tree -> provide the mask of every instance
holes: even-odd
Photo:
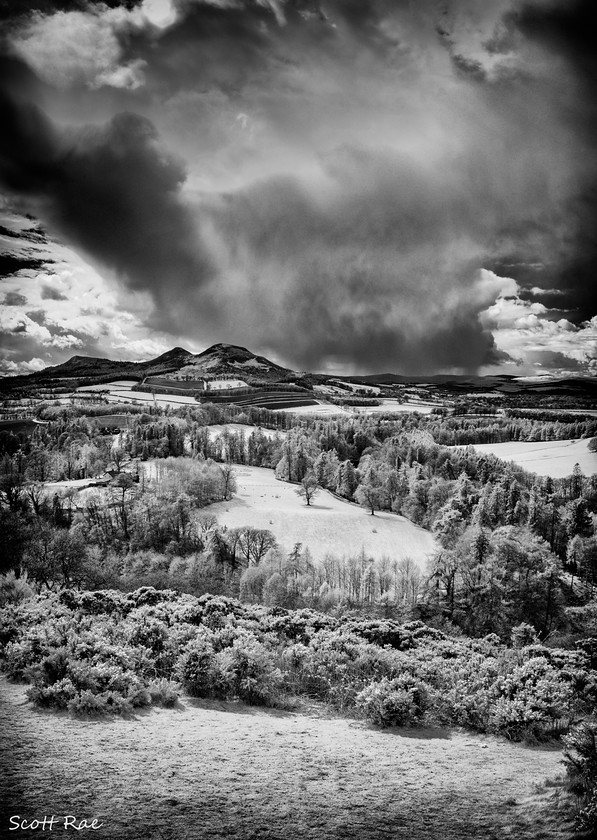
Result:
[[[128,514],[126,504],[126,493],[134,487],[135,483],[133,477],[127,473],[121,473],[112,480],[112,486],[121,490],[120,512],[123,530],[124,539],[129,540],[128,519]]]
[[[274,572],[265,582],[262,593],[264,603],[269,607],[278,606],[284,606],[287,595],[286,582],[283,576],[278,572]]]
[[[305,499],[307,506],[310,506],[312,499],[319,493],[321,489],[313,472],[309,471],[301,481],[300,486],[296,491],[296,492],[300,497]]]
[[[229,533],[231,537],[236,531],[238,535],[238,540],[237,544],[248,565],[258,565],[270,549],[274,548],[277,544],[275,537],[268,529],[258,529],[251,527],[243,527],[245,528],[232,529]]]
[[[374,515],[376,510],[380,508],[383,492],[383,488],[375,485],[369,482],[365,482],[358,485],[354,493],[354,497],[358,504],[370,511],[371,515]]]
[[[232,498],[233,493],[236,492],[237,486],[234,469],[230,463],[219,465],[219,470],[222,477],[223,486],[222,491],[224,500],[228,500]]]
[[[358,481],[353,464],[347,460],[340,463],[336,472],[336,493],[348,499],[351,499],[358,485]]]

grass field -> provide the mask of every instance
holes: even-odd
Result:
[[[4,801],[0,835],[46,837],[41,829],[8,833],[10,815],[42,819],[44,815],[73,815],[79,820],[98,820],[100,828],[82,833],[106,840],[328,840],[436,840],[564,840],[572,836],[571,825],[553,807],[554,790],[544,782],[562,774],[559,749],[528,747],[497,738],[450,731],[417,729],[375,730],[364,723],[325,716],[315,707],[310,715],[264,710],[233,702],[183,699],[176,708],[141,713],[130,719],[74,719],[65,714],[35,710],[25,700],[25,686],[12,684],[4,676],[0,680],[0,725],[4,733],[4,748],[0,755],[0,792]],[[59,837],[64,833],[63,824],[53,829]]]
[[[230,527],[251,526],[270,530],[285,549],[290,550],[298,541],[309,548],[314,558],[320,558],[329,552],[339,556],[358,553],[362,548],[372,557],[387,556],[398,559],[409,557],[422,568],[436,547],[432,535],[403,517],[387,512],[379,512],[372,516],[359,506],[342,500],[325,491],[320,491],[309,508],[296,493],[296,486],[276,479],[272,470],[263,468],[235,467],[238,489],[236,495],[231,501],[214,504],[208,509],[217,515],[219,523]]]
[[[295,414],[300,414],[324,416],[331,415],[346,415],[363,414],[367,415],[384,414],[400,414],[416,412],[422,414],[429,414],[438,409],[440,404],[417,402],[403,402],[390,398],[381,399],[381,405],[359,406],[340,406],[322,401],[310,406],[276,409],[280,411],[285,411]]]
[[[570,475],[577,462],[586,476],[597,472],[597,454],[588,450],[589,439],[580,440],[569,440],[534,442],[524,442],[518,441],[493,444],[482,444],[473,446],[477,452],[493,454],[501,459],[514,462],[528,471],[544,476],[550,476],[554,478],[561,478]]]
[[[198,406],[197,400],[193,397],[181,393],[169,395],[159,394],[154,395],[148,392],[136,391],[131,390],[131,386],[139,383],[133,382],[116,382],[99,385],[84,386],[76,390],[83,392],[102,392],[107,402],[128,404],[133,403],[144,404],[152,406],[157,405],[163,407],[168,406],[176,408],[186,405]]]

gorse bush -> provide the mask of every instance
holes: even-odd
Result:
[[[274,705],[280,696],[283,681],[281,671],[276,667],[274,656],[256,636],[245,631],[235,638],[230,647],[225,648],[216,654],[217,665],[228,697],[236,697],[250,704],[259,705]]]
[[[189,642],[177,663],[175,673],[185,691],[193,697],[215,697],[225,695],[220,674],[216,660],[211,632],[207,631],[199,634]]]
[[[0,637],[3,641],[2,668],[9,676],[30,682],[29,697],[38,704],[79,713],[126,713],[150,704],[174,705],[181,688],[191,696],[239,699],[251,704],[278,705],[300,695],[328,703],[345,713],[363,716],[382,727],[423,723],[456,724],[517,739],[557,734],[594,707],[597,684],[586,652],[549,649],[537,643],[508,649],[494,634],[481,639],[453,638],[418,621],[401,625],[392,621],[345,621],[308,610],[291,611],[246,604],[221,596],[194,596],[144,587],[132,593],[67,591],[27,599],[0,610]]]
[[[564,738],[565,749],[564,760],[568,776],[568,788],[579,798],[582,806],[577,819],[578,829],[597,832],[597,724],[589,724],[585,723],[574,729]]]
[[[419,722],[423,717],[428,704],[428,692],[425,685],[408,674],[404,674],[393,679],[383,678],[379,681],[371,683],[358,694],[355,701],[356,708],[362,711],[367,718],[380,727],[403,726]]]

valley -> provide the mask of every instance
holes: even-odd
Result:
[[[564,840],[593,794],[574,800],[576,773],[565,752],[586,749],[597,692],[594,607],[597,584],[597,481],[592,380],[547,385],[493,378],[333,377],[286,369],[233,345],[217,345],[195,356],[179,348],[143,364],[76,358],[54,370],[3,382],[0,476],[2,681],[2,715],[17,734],[4,777],[9,797],[26,808],[59,787],[69,792],[52,806],[104,822],[111,838],[179,837],[193,824],[196,837],[257,836],[283,837],[291,819],[297,836],[377,838],[390,831],[423,840],[431,835]],[[54,762],[50,784],[31,756],[42,754]]]
[[[401,561],[411,559],[424,573],[428,561],[438,548],[429,532],[414,525],[404,517],[385,511],[377,512],[373,517],[360,507],[325,490],[318,494],[309,507],[296,494],[297,487],[275,478],[272,470],[255,467],[239,466],[235,471],[237,490],[232,500],[217,503],[209,507],[220,524],[228,528],[236,528],[250,523],[253,527],[270,530],[286,554],[298,543],[309,550],[314,559],[323,560],[326,554],[356,555],[362,552],[368,557],[379,559],[383,557]]]

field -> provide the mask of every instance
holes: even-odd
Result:
[[[435,544],[431,534],[402,517],[388,512],[379,512],[372,516],[359,506],[339,499],[327,491],[321,491],[309,508],[297,495],[295,485],[276,480],[273,471],[262,467],[235,467],[238,489],[232,501],[214,504],[208,509],[216,515],[220,524],[230,527],[250,526],[271,530],[284,548],[290,550],[298,541],[309,548],[313,556],[321,558],[328,552],[336,554],[357,554],[362,548],[373,557],[389,556],[398,559],[409,557],[423,569],[428,557],[434,552]]]
[[[68,814],[102,823],[92,836],[112,840],[258,840],[377,840],[383,836],[397,840],[429,840],[438,836],[448,840],[563,840],[571,836],[570,828],[552,808],[553,789],[544,784],[562,773],[558,748],[532,748],[493,737],[445,730],[403,729],[379,731],[364,723],[331,717],[261,710],[234,702],[184,699],[176,708],[141,713],[130,719],[88,720],[35,710],[25,702],[25,687],[0,678],[0,725],[5,735],[0,767],[5,806],[2,828],[6,831],[10,814],[37,817]],[[47,836],[40,830],[26,831],[27,836]]]
[[[0,420],[0,432],[10,433],[15,435],[22,434],[27,435],[32,433],[36,427],[43,424],[36,420],[24,419],[8,419],[4,420]]]
[[[78,387],[77,391],[85,392],[104,391],[111,391],[128,390],[139,383],[135,380],[118,380],[106,383],[101,383]]]
[[[395,414],[414,412],[429,414],[439,406],[435,403],[417,402],[401,402],[390,398],[382,399],[380,406],[340,406],[329,403],[322,399],[314,399],[310,394],[293,391],[255,389],[251,393],[229,398],[235,405],[260,407],[276,411],[284,411],[292,413],[323,416],[359,414],[376,414],[380,413]],[[134,401],[143,404],[176,407],[198,404],[196,398],[183,393],[188,390],[197,391],[197,383],[164,379],[155,379],[155,383],[163,387],[171,387],[173,392],[152,395],[148,392],[132,391],[132,386],[138,384],[130,379],[80,387],[77,392],[102,392],[108,402],[130,403]],[[218,401],[222,401],[224,392],[220,391],[217,395]],[[202,396],[209,402],[209,393],[202,392]]]
[[[132,391],[132,386],[139,384],[131,380],[121,380],[113,382],[79,387],[76,392],[101,392],[106,400],[111,403],[137,403],[164,407],[168,406],[176,408],[186,405],[198,405],[197,400],[192,396],[182,394],[162,395],[158,394],[154,396],[148,392]]]
[[[288,409],[318,405],[311,394],[297,391],[269,390],[264,389],[255,389],[249,394],[236,397],[231,397],[230,401],[239,406],[250,406],[264,408],[272,410]]]
[[[543,476],[550,476],[554,478],[561,478],[570,475],[577,462],[585,475],[591,475],[597,472],[597,454],[588,450],[588,438],[579,440],[569,440],[530,442],[517,441],[493,444],[480,444],[473,447],[479,452],[492,454],[504,460],[514,462],[528,471]]]
[[[381,414],[400,414],[417,412],[421,414],[429,414],[439,408],[439,404],[418,402],[403,402],[390,398],[381,399],[381,405],[359,406],[340,406],[320,401],[316,404],[299,408],[293,407],[278,409],[298,414],[315,415],[320,416],[362,414],[368,415]]]

